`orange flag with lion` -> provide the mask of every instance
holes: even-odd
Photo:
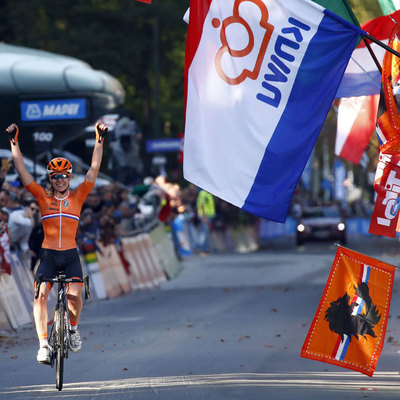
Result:
[[[336,254],[327,283],[315,316],[308,333],[301,352],[302,357],[308,358],[332,364],[357,371],[372,377],[383,347],[390,305],[395,269],[392,265],[385,263],[343,247],[339,247]]]

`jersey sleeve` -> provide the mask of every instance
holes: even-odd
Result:
[[[84,179],[84,180],[78,187],[75,192],[75,195],[80,201],[82,205],[83,203],[90,192],[93,188],[95,184],[94,182],[90,182],[86,179]]]
[[[40,185],[34,181],[33,181],[28,185],[24,187],[39,201],[43,198],[46,197],[46,192],[44,188]]]

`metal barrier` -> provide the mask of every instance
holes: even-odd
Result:
[[[80,254],[83,271],[89,275],[92,289],[92,298],[97,299],[113,298],[133,290],[139,290],[157,287],[164,281],[177,275],[180,269],[180,264],[174,250],[174,245],[164,225],[160,223],[153,222],[139,231],[131,232],[130,236],[122,237],[120,247],[113,243],[105,246],[99,241],[93,243],[93,248],[85,254]],[[11,275],[5,274],[0,274],[0,330],[9,329],[16,329],[21,326],[33,323],[33,282],[34,278],[30,268],[29,259],[17,251],[13,251],[11,255]],[[51,291],[49,298],[49,308],[54,299]]]

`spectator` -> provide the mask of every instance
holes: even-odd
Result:
[[[95,215],[99,215],[102,209],[103,205],[103,200],[96,188],[93,188],[92,190],[87,197],[83,207],[83,210],[90,208],[93,212]]]
[[[2,188],[0,191],[0,207],[5,207],[6,211],[10,212],[9,213],[9,214],[13,212],[13,211],[20,210],[24,209],[24,208],[20,203],[18,199],[17,194],[13,191]]]
[[[129,202],[125,200],[119,204],[118,209],[121,215],[118,232],[119,235],[125,235],[130,232],[131,232],[135,229],[134,216],[135,212],[135,208],[128,203]]]
[[[109,244],[115,243],[116,238],[115,229],[115,223],[113,219],[108,215],[103,215],[99,218],[100,240],[105,247]]]
[[[10,240],[11,249],[13,250],[17,249],[24,253],[28,253],[29,247],[28,241],[33,228],[35,225],[35,215],[38,215],[39,211],[38,205],[36,201],[32,200],[27,204],[25,208],[16,210],[11,212],[9,216],[8,225]]]
[[[3,273],[11,274],[11,269],[10,252],[8,232],[7,226],[8,218],[8,212],[1,208],[0,209],[0,274]]]
[[[44,233],[43,228],[40,217],[40,208],[39,211],[34,213],[33,217],[34,221],[34,225],[28,240],[29,251],[31,256],[31,265],[30,263],[31,270],[33,273],[40,260],[40,251],[44,237]],[[32,201],[30,203],[32,206]]]
[[[5,178],[10,167],[11,161],[12,163],[12,158],[8,159],[3,159],[1,160],[0,179],[0,188],[2,187],[5,181]]]
[[[8,212],[7,205],[9,205],[10,198],[10,194],[8,190],[4,189],[1,189],[0,192],[0,206],[3,210],[4,207]],[[3,211],[5,211],[4,209]]]
[[[139,182],[143,173],[143,164],[140,155],[139,146],[139,142],[142,138],[142,134],[140,129],[136,122],[127,116],[122,116],[117,122],[113,134],[113,141],[111,142],[112,154],[112,173],[114,178],[125,185],[133,185]]]
[[[94,211],[90,208],[86,208],[81,214],[79,226],[80,232],[86,239],[93,240],[99,240],[99,223],[95,216]]]

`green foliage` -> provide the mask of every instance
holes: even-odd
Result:
[[[189,0],[154,0],[150,6],[133,0],[0,0],[1,9],[0,22],[0,38],[7,43],[40,49],[72,56],[88,62],[93,68],[107,71],[118,79],[124,86],[126,93],[126,100],[124,106],[132,112],[146,136],[155,135],[162,133],[174,135],[183,130],[184,108],[183,78],[185,45],[187,26],[182,18],[189,4]],[[361,24],[382,14],[377,0],[349,0],[356,16]]]
[[[118,79],[124,86],[126,93],[126,101],[123,107],[131,110],[146,135],[154,134],[154,118],[159,115],[161,127],[169,120],[173,134],[183,130],[183,72],[185,39],[187,26],[182,18],[189,4],[189,0],[155,0],[149,5],[132,0],[20,0],[16,2],[11,0],[0,0],[1,8],[3,12],[0,18],[0,39],[7,43],[39,49],[76,57],[89,63],[93,68],[106,71]],[[159,88],[160,102],[156,101]],[[159,80],[154,77],[159,73]]]
[[[382,11],[379,5],[378,0],[348,0],[348,1],[352,8],[360,24],[362,24],[370,20],[382,15]]]

